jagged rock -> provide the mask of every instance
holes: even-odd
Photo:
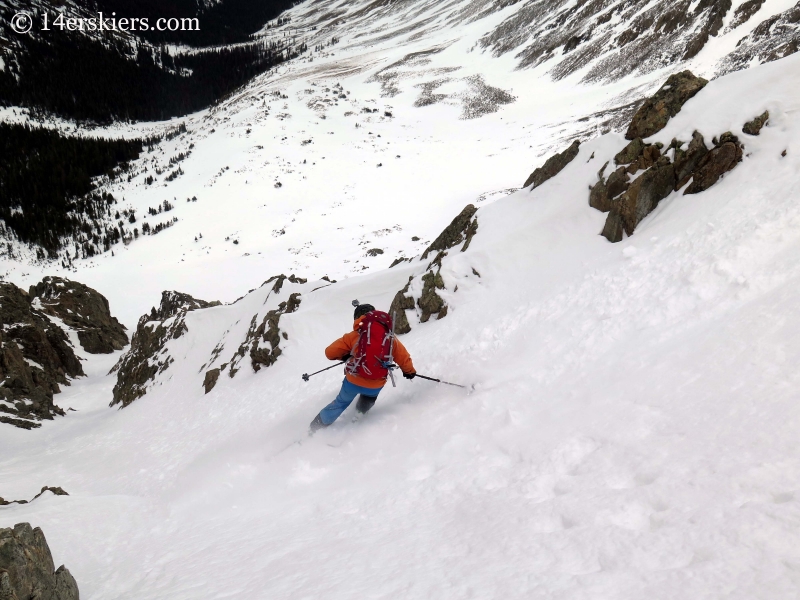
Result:
[[[383,250],[379,248],[375,248],[368,250],[366,254],[370,257],[373,257],[384,254]]]
[[[128,344],[128,337],[123,326],[111,315],[107,299],[97,291],[83,284],[66,279],[48,276],[28,290],[33,303],[39,305],[46,314],[59,318],[69,327],[76,330],[82,347],[88,352],[94,354],[106,354],[121,349]]]
[[[706,190],[712,186],[727,172],[732,170],[742,160],[743,148],[737,137],[728,132],[721,136],[719,141],[715,148],[708,152],[699,163],[693,174],[692,182],[684,193],[689,194],[695,194]]]
[[[638,224],[651,212],[655,209],[658,203],[672,192],[675,184],[675,177],[674,168],[667,157],[662,157],[655,165],[646,171],[630,185],[627,191],[614,203],[613,210],[620,215],[625,233],[630,236]]]
[[[76,581],[63,565],[55,570],[51,552],[41,529],[31,527],[30,523],[20,523],[11,528],[0,528],[0,597],[4,600],[79,600],[79,591]]]
[[[213,368],[206,372],[203,384],[206,395],[213,389],[217,382],[220,374],[220,368]]]
[[[121,357],[111,372],[117,372],[117,382],[113,389],[113,398],[110,406],[121,404],[122,409],[146,394],[148,382],[152,381],[158,373],[164,372],[174,360],[169,356],[162,357],[161,352],[169,340],[181,337],[188,329],[185,323],[185,317],[188,312],[220,305],[219,301],[209,302],[197,299],[189,295],[173,291],[163,291],[159,308],[152,308],[150,313],[140,318],[128,352]]]
[[[288,278],[285,274],[280,274],[270,278],[262,284],[262,287],[274,281],[272,291],[277,294],[279,294],[285,281],[289,281],[290,283],[305,284],[307,281],[307,279],[299,278],[292,274]]]
[[[642,155],[645,145],[641,137],[638,137],[633,140],[622,150],[614,157],[615,164],[620,165],[629,165],[638,159],[638,157]]]
[[[590,206],[602,212],[609,212],[613,207],[613,199],[628,190],[630,178],[624,166],[621,166],[611,174],[607,180],[601,179],[592,189],[590,195]]]
[[[610,241],[610,242],[615,243],[622,241],[624,229],[621,215],[617,211],[613,210],[608,214],[603,230],[600,234]]]
[[[301,303],[301,293],[292,293],[287,301],[280,302],[277,309],[269,311],[258,325],[258,315],[253,316],[245,338],[229,362],[228,376],[233,378],[238,371],[238,366],[240,362],[248,352],[254,372],[258,372],[263,367],[268,367],[274,364],[283,351],[280,347],[281,339],[288,340],[288,335],[280,330],[279,324],[282,315],[295,312]],[[293,283],[305,283],[305,280],[297,280]],[[270,346],[261,346],[267,342]]]
[[[411,328],[406,315],[405,311],[415,309],[415,303],[414,298],[406,295],[409,290],[411,278],[403,289],[397,292],[389,308],[389,314],[394,316],[394,329],[396,334],[401,335],[410,332]]]
[[[743,127],[742,131],[746,134],[754,136],[760,135],[760,131],[768,121],[770,116],[768,111],[765,111],[763,114],[746,123]]]
[[[682,144],[675,139],[672,145],[675,151],[674,167],[676,178],[675,191],[681,189],[689,180],[700,162],[708,152],[703,136],[699,132],[694,131],[692,140],[685,151],[681,149]]]
[[[62,496],[69,495],[62,487],[56,487],[44,486],[39,493],[34,496],[30,501],[26,500],[19,500],[7,501],[0,497],[0,506],[12,504],[26,504],[35,500],[42,496],[45,492],[49,491],[55,495]],[[0,596],[0,600],[2,600],[2,596]]]
[[[531,185],[534,186],[530,189],[535,189],[553,177],[557,175],[576,157],[579,152],[580,141],[576,140],[566,150],[549,158],[542,167],[535,169],[524,183],[523,187],[526,188]]]
[[[69,342],[67,335],[59,326],[49,320],[44,312],[33,307],[29,294],[10,283],[2,282],[0,286],[0,345],[0,422],[28,429],[39,427],[41,419],[52,419],[54,415],[64,415],[63,410],[53,403],[53,395],[60,392],[60,385],[69,385],[69,379],[84,375],[82,367]]]
[[[730,30],[734,29],[748,21],[761,7],[766,0],[746,0],[735,10],[734,15],[727,29]]]
[[[477,208],[473,205],[469,204],[462,211],[442,232],[431,244],[420,257],[425,260],[431,252],[438,252],[447,250],[455,246],[463,241],[462,252],[466,250],[477,230],[478,225],[477,218],[473,218],[477,212]]]
[[[709,82],[705,79],[694,76],[689,70],[671,76],[655,95],[645,101],[634,116],[625,137],[629,140],[649,137],[663,129],[671,118],[678,114],[684,104],[701,90]]]
[[[444,289],[444,283],[440,273],[438,272],[434,274],[432,270],[422,276],[423,286],[422,294],[416,303],[422,311],[420,322],[426,323],[433,314],[437,314],[437,320],[445,317],[447,313],[447,307],[445,302],[437,293],[436,289]]]

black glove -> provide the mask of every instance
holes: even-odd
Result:
[[[341,361],[347,361],[352,357],[350,353],[347,354],[340,358]]]
[[[416,373],[414,372],[410,372],[412,373],[403,373],[404,378],[411,380],[412,380],[416,377]]]

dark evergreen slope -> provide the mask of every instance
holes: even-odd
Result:
[[[45,32],[36,27],[29,33],[19,35],[8,26],[11,16],[22,6],[12,0],[10,5],[0,3],[0,55],[6,66],[0,73],[0,105],[23,106],[68,118],[106,123],[117,120],[161,120],[194,112],[206,107],[258,75],[306,48],[286,46],[283,39],[275,41],[261,40],[229,46],[206,47],[173,55],[152,42],[178,42],[197,46],[212,42],[245,40],[291,2],[258,2],[254,0],[226,0],[205,11],[199,9],[194,0],[173,0],[169,2],[144,0],[80,0],[70,14],[87,18],[102,9],[105,15],[117,11],[117,18],[128,15],[155,20],[176,15],[187,17],[197,16],[202,30],[178,32],[166,37],[158,32],[70,32],[57,29]],[[42,2],[30,9],[38,25],[44,11],[48,12],[52,24],[58,14],[54,5]]]
[[[152,24],[159,18],[185,18],[198,17],[201,31],[168,32],[151,31],[140,33],[141,37],[155,43],[180,43],[196,47],[244,42],[248,40],[250,35],[262,28],[264,24],[277,17],[285,10],[298,3],[297,0],[225,0],[215,3],[198,0],[94,0],[95,9],[105,12],[116,12],[117,16],[132,18],[148,18]]]
[[[92,178],[112,174],[117,167],[125,168],[125,163],[138,157],[144,148],[141,140],[107,140],[65,137],[53,131],[18,125],[0,124],[0,217],[21,241],[38,244],[52,257],[61,246],[59,238],[68,235],[95,242],[97,246],[109,246],[123,235],[118,229],[108,229],[100,220],[110,215],[110,207],[116,200],[109,194],[101,195],[89,193],[94,189]]]
[[[67,37],[56,33],[45,40],[29,39],[19,54],[16,69],[0,72],[0,103],[36,108],[68,118],[106,122],[116,120],[162,120],[200,110],[245,83],[254,76],[281,62],[287,56],[275,46],[262,43],[211,50],[174,57],[141,48],[135,57],[128,57],[117,48],[109,48],[87,37]],[[192,76],[179,75],[180,69],[191,69]]]

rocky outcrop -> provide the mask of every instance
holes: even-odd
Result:
[[[271,277],[262,284],[262,287],[271,283],[273,283],[272,290],[273,293],[279,294],[285,281],[289,281],[290,283],[305,284],[307,279],[296,277],[293,273],[288,276],[281,274]]]
[[[245,339],[230,362],[229,376],[234,377],[238,369],[238,362],[248,353],[254,372],[258,372],[262,367],[268,367],[274,364],[282,353],[280,343],[282,339],[288,340],[288,334],[279,328],[280,320],[283,315],[295,312],[301,303],[301,293],[292,293],[287,300],[280,303],[277,308],[268,312],[258,325],[257,322],[258,315],[254,315],[249,329]]]
[[[29,523],[20,523],[11,528],[0,528],[0,600],[79,600],[79,591],[75,579],[63,565],[55,569],[51,552],[41,528],[32,528]]]
[[[30,287],[29,294],[32,300],[45,313],[62,320],[64,324],[76,331],[82,347],[88,352],[94,354],[104,354],[123,349],[128,343],[128,338],[124,327],[111,315],[107,299],[97,291],[83,284],[66,279],[47,276],[39,283]]]
[[[184,322],[188,312],[220,305],[219,301],[209,302],[197,299],[189,295],[173,291],[164,291],[158,308],[152,308],[150,313],[140,318],[128,352],[122,356],[111,372],[117,372],[117,382],[113,389],[113,397],[110,407],[119,404],[124,408],[147,392],[148,383],[154,380],[157,374],[164,372],[174,360],[168,355],[162,356],[162,351],[169,340],[179,338],[189,330]]]
[[[466,251],[473,237],[477,231],[478,225],[477,219],[475,216],[477,209],[474,205],[468,204],[461,212],[442,232],[431,244],[422,255],[422,260],[426,259],[431,253],[436,252],[440,253],[454,247],[460,243],[464,242],[461,251]]]
[[[602,212],[608,212],[613,208],[613,204],[612,200],[628,190],[630,177],[625,166],[620,166],[609,176],[607,180],[603,178],[603,169],[598,175],[599,181],[596,185],[592,187],[590,194],[590,206]]]
[[[743,147],[736,136],[728,132],[721,136],[715,147],[702,158],[693,174],[692,182],[686,190],[684,194],[695,194],[706,190],[712,186],[726,173],[732,170],[743,158]]]
[[[390,306],[389,313],[394,319],[394,331],[399,335],[405,334],[411,331],[411,327],[406,314],[406,310],[413,310],[415,307],[415,301],[413,297],[405,295],[409,292],[410,283],[414,277],[411,277],[405,287],[396,294]]]
[[[743,133],[754,136],[760,135],[761,129],[765,126],[769,119],[769,112],[765,111],[763,114],[746,123],[742,129]]]
[[[0,421],[27,429],[39,427],[41,419],[53,419],[54,415],[64,415],[64,411],[54,403],[53,396],[60,391],[60,385],[69,385],[69,379],[83,375],[83,369],[64,331],[48,319],[46,314],[32,305],[29,294],[12,284],[0,282],[0,321],[2,325],[0,336]]]
[[[755,63],[760,64],[771,62],[790,55],[800,50],[800,3],[796,3],[794,6],[779,14],[770,16],[753,29],[751,33],[739,41],[733,51],[721,60],[718,66],[718,75],[723,75],[735,71],[747,68]],[[741,5],[743,17],[756,12],[760,6],[756,7],[752,1]]]
[[[543,166],[538,168],[533,171],[524,183],[523,188],[533,185],[531,189],[535,189],[553,177],[559,174],[579,153],[580,141],[576,140],[565,150],[547,159]]]
[[[676,140],[673,140],[670,146],[674,151],[674,166],[676,177],[675,192],[686,185],[697,168],[700,162],[708,152],[703,136],[696,130],[693,134],[692,140],[685,151],[682,149],[683,143]]]
[[[667,157],[661,157],[656,164],[649,168],[632,183],[627,191],[616,200],[611,210],[619,214],[626,234],[631,236],[638,223],[653,211],[660,201],[672,193],[675,183],[674,168]]]
[[[444,300],[438,295],[437,290],[445,289],[444,282],[440,272],[429,271],[422,276],[423,289],[417,304],[421,310],[420,322],[424,323],[428,321],[432,315],[436,314],[437,320],[445,317],[447,313],[447,306]]]
[[[613,243],[623,240],[623,233],[631,236],[639,223],[657,207],[658,203],[674,191],[678,191],[692,181],[683,194],[695,194],[710,188],[727,172],[733,169],[742,160],[743,148],[738,139],[729,132],[714,140],[715,146],[712,150],[707,149],[703,136],[696,131],[685,151],[683,142],[674,139],[668,149],[673,151],[674,163],[665,155],[661,155],[652,163],[652,158],[661,152],[659,147],[642,144],[638,138],[616,156],[621,160],[632,160],[630,165],[619,167],[608,181],[604,181],[602,169],[598,175],[600,180],[590,191],[590,205],[599,210],[608,209],[609,214],[601,234]],[[651,165],[631,183],[622,182],[623,174],[635,174],[646,165]],[[619,183],[612,190],[609,183],[614,175]],[[626,186],[628,187],[617,196],[612,195]],[[636,157],[633,149],[637,149],[641,153]]]
[[[46,492],[50,492],[55,495],[60,496],[64,496],[69,495],[63,488],[59,487],[44,486],[39,493],[30,500],[14,500],[8,501],[1,497],[0,498],[0,506],[4,506],[12,504],[26,504],[35,500],[42,496]],[[0,600],[4,600],[2,596],[0,596]]]
[[[625,137],[629,140],[649,137],[660,131],[667,125],[668,121],[678,113],[686,102],[697,94],[709,82],[705,79],[697,77],[687,70],[670,76],[667,81],[653,97],[646,99],[634,116]]]

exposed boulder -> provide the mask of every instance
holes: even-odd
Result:
[[[442,232],[431,244],[420,257],[425,260],[431,252],[439,252],[447,250],[457,245],[462,242],[465,242],[460,251],[466,251],[473,237],[477,231],[478,225],[477,219],[475,216],[477,209],[474,205],[468,204],[461,212]]]
[[[638,159],[638,157],[642,155],[644,150],[645,144],[641,137],[638,137],[633,140],[614,157],[614,161],[616,165],[629,165]]]
[[[629,140],[649,137],[662,130],[671,118],[678,114],[684,104],[701,90],[709,82],[705,79],[694,76],[689,70],[671,76],[655,95],[645,100],[634,116],[625,137]]]
[[[60,385],[69,385],[69,379],[84,375],[82,367],[63,329],[49,320],[44,312],[33,307],[29,294],[10,283],[4,282],[0,284],[0,345],[0,421],[27,429],[39,427],[41,419],[52,419],[54,415],[64,415],[64,411],[53,402],[53,395],[60,392]]]
[[[415,308],[415,302],[413,297],[405,295],[409,292],[410,283],[412,278],[409,281],[403,289],[397,292],[389,308],[389,314],[394,316],[394,329],[396,334],[401,335],[410,332],[411,328],[406,315],[406,310],[411,310]]]
[[[447,313],[447,306],[443,299],[438,295],[437,290],[444,289],[444,282],[440,272],[429,271],[422,276],[423,286],[423,291],[416,303],[422,311],[419,322],[426,323],[432,315],[436,314],[438,319],[444,318]]]
[[[681,189],[691,178],[693,173],[704,157],[709,153],[703,137],[699,132],[695,131],[686,151],[682,150],[683,143],[673,140],[671,145],[674,149],[674,166],[676,178],[675,191]]]
[[[534,186],[530,189],[535,189],[553,177],[559,174],[579,153],[580,141],[576,139],[566,150],[549,158],[542,167],[535,169],[524,183],[523,187],[526,188],[531,185]]]
[[[600,180],[596,185],[592,187],[590,195],[590,206],[602,212],[609,212],[613,207],[613,200],[621,194],[628,190],[630,178],[625,167],[621,166],[609,176],[608,180],[604,180],[600,173]]]
[[[208,394],[215,386],[219,378],[220,372],[221,372],[220,368],[214,368],[209,370],[205,373],[203,385],[206,394]]]
[[[11,528],[0,528],[0,600],[79,600],[79,591],[76,581],[63,565],[56,570],[50,550],[41,528],[32,528],[29,523],[20,523]]]
[[[28,290],[34,304],[47,314],[59,318],[69,327],[76,330],[81,346],[88,352],[94,354],[107,354],[121,349],[128,344],[128,337],[123,326],[111,315],[107,299],[97,291],[83,284],[66,279],[48,276]]]
[[[631,184],[626,192],[615,201],[611,210],[621,218],[624,230],[627,235],[632,235],[636,227],[648,214],[654,210],[660,201],[668,196],[673,190],[675,183],[675,173],[672,165],[667,157],[662,157],[655,165],[646,171]]]
[[[602,236],[606,237],[610,242],[615,243],[622,242],[624,230],[622,217],[619,212],[612,210],[608,215],[603,229],[601,233]]]
[[[721,136],[719,141],[714,149],[707,153],[699,163],[693,174],[692,182],[686,190],[684,194],[695,194],[706,190],[712,186],[726,173],[732,170],[743,158],[743,148],[737,137],[728,132]]]
[[[111,372],[117,372],[117,382],[113,389],[113,399],[109,406],[120,404],[124,408],[147,392],[147,384],[154,379],[157,374],[165,371],[174,360],[169,356],[162,356],[162,351],[169,340],[181,337],[188,329],[185,323],[185,317],[188,312],[220,305],[220,301],[208,302],[194,298],[190,295],[172,291],[164,291],[158,309],[152,308],[150,313],[140,318],[128,352],[122,356]]]
[[[769,120],[769,112],[765,111],[763,114],[746,123],[743,127],[742,131],[746,134],[754,136],[759,136],[761,130]]]

